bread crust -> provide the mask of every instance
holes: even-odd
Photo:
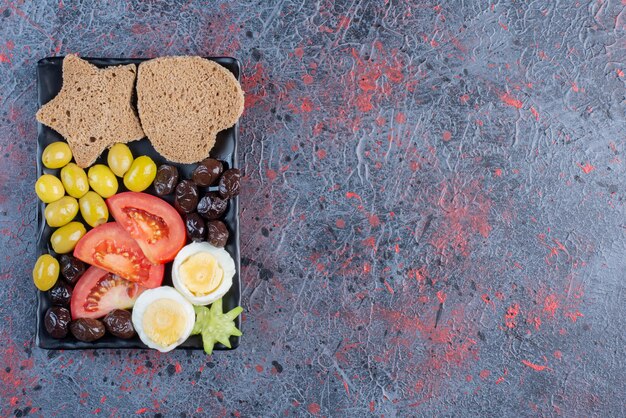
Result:
[[[215,62],[196,56],[174,56],[157,58],[139,64],[137,83],[138,111],[144,132],[156,150],[169,161],[180,163],[196,163],[206,158],[215,144],[217,133],[234,125],[244,111],[244,94],[239,83],[230,71]]]
[[[77,165],[84,168],[90,166],[104,150],[116,143],[121,142],[125,143],[143,138],[145,136],[135,110],[132,105],[132,98],[137,69],[134,64],[117,66],[100,69],[75,55],[71,54],[63,59],[63,86],[58,95],[40,108],[35,117],[41,123],[55,130],[67,140]]]

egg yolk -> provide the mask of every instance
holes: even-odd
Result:
[[[200,252],[191,256],[184,261],[179,268],[179,276],[183,284],[190,292],[196,296],[204,296],[209,294],[218,288],[223,278],[223,270],[214,256],[207,252]]]
[[[148,338],[160,346],[165,347],[177,342],[181,338],[185,328],[187,316],[182,306],[172,299],[158,299],[147,306],[142,319],[143,330]]]

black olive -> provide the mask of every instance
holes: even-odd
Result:
[[[174,191],[178,181],[179,175],[177,168],[170,165],[164,164],[159,166],[154,182],[154,187],[156,194],[162,196],[170,194]]]
[[[44,319],[44,325],[48,334],[57,339],[64,338],[68,332],[68,326],[71,321],[71,315],[68,309],[57,306],[53,306],[47,310]]]
[[[131,338],[136,334],[132,322],[132,316],[129,311],[120,309],[115,309],[104,317],[103,322],[108,332],[117,337],[124,339]]]
[[[230,169],[225,171],[220,180],[219,185],[219,193],[223,198],[228,199],[234,197],[238,195],[240,191],[240,169]]]
[[[82,318],[72,321],[69,328],[71,332],[78,340],[86,342],[91,342],[96,340],[100,338],[104,335],[105,331],[105,327],[103,323],[97,319],[87,318]]]
[[[227,228],[225,224],[221,221],[217,220],[207,221],[207,239],[209,243],[216,247],[224,247],[227,242],[229,237],[229,233]]]

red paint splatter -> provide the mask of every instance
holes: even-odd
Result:
[[[376,405],[375,401],[370,401],[369,405],[369,409],[372,414],[375,410],[375,405]]]
[[[487,239],[492,228],[489,222],[489,217],[492,201],[485,196],[482,191],[482,186],[479,180],[473,180],[469,184],[447,183],[443,184],[443,190],[435,204],[442,206],[445,211],[444,219],[441,225],[435,232],[429,242],[442,254],[448,253],[449,249],[464,256],[468,256],[470,252],[470,237],[474,234],[478,234]]]
[[[301,110],[305,112],[310,112],[312,111],[314,107],[312,101],[307,97],[306,97],[302,99]]]
[[[559,303],[556,296],[552,294],[550,294],[545,298],[544,303],[544,309],[543,307],[544,312],[545,312],[552,317],[554,317],[559,306]]]
[[[376,81],[380,78],[381,74],[380,71],[373,70],[371,71],[365,71],[361,76],[358,82],[360,89],[366,92],[369,91],[375,91],[377,88]]]
[[[324,122],[317,122],[313,128],[313,134],[314,136],[318,136],[322,132],[324,124],[322,123]],[[293,151],[295,151],[298,149],[296,148],[297,149]]]
[[[452,136],[451,132],[446,130],[446,131],[443,132],[442,137],[443,141],[450,141]]]
[[[539,120],[539,116],[540,116],[537,110],[532,106],[531,106],[530,110],[533,115],[537,121]]]
[[[367,247],[369,247],[375,249],[376,245],[376,241],[374,237],[369,237],[363,240],[363,245]]]
[[[308,85],[312,84],[314,80],[312,76],[308,74],[304,74],[306,75],[303,75],[302,79],[304,83],[304,84]]]
[[[485,304],[490,305],[494,308],[495,308],[495,304],[491,301],[491,299],[488,294],[484,294],[480,296],[482,297],[481,298]]]
[[[243,90],[246,92],[245,97],[245,109],[255,106],[258,102],[262,101],[266,95],[265,85],[266,87],[265,76],[265,70],[261,63],[257,63],[253,68],[254,72],[249,74],[245,73],[242,82]]]
[[[487,379],[490,375],[491,374],[490,370],[484,369],[480,371],[479,375],[482,380],[483,380]]]
[[[507,93],[505,93],[500,96],[500,100],[507,105],[514,107],[518,109],[522,108],[523,104],[521,101],[513,97]]]
[[[262,365],[258,365],[258,363],[255,367],[256,371],[259,373],[263,372],[264,369]]]
[[[336,226],[339,228],[345,228],[345,224],[346,225],[344,220],[342,219],[337,219],[336,222]]]
[[[620,69],[617,69],[616,71],[618,76],[620,77],[624,77],[624,71]]]
[[[455,369],[467,366],[469,360],[477,359],[476,341],[470,336],[477,331],[467,328],[467,324],[464,307],[458,305],[449,307],[446,320],[436,321],[436,310],[418,315],[407,315],[405,310],[395,311],[376,306],[375,311],[378,318],[384,319],[392,331],[402,331],[404,337],[399,339],[393,338],[394,348],[385,351],[376,361],[387,362],[393,356],[401,355],[398,350],[410,347],[414,341],[414,335],[424,341],[428,341],[429,349],[429,355],[423,360],[416,363],[407,362],[406,366],[408,371],[414,373],[418,376],[428,376],[428,380],[416,379],[415,390],[420,396],[409,406],[418,406],[435,396],[446,379],[450,379]]]
[[[389,95],[394,84],[399,84],[404,80],[403,70],[405,66],[401,61],[396,58],[395,52],[391,52],[391,59],[387,58],[386,50],[381,42],[376,41],[374,45],[376,49],[376,56],[371,56],[366,59],[360,56],[359,52],[355,49],[351,49],[351,54],[355,61],[355,69],[350,72],[350,77],[359,89],[361,91],[356,96],[354,103],[361,112],[368,112],[374,109],[373,99],[377,102]],[[349,101],[353,97],[347,97]]]
[[[357,107],[361,112],[367,112],[371,111],[374,107],[371,102],[372,95],[368,94],[361,94],[357,97],[356,101]]]
[[[562,359],[562,352],[558,350],[557,350],[555,351],[554,352],[554,357],[560,360]]]
[[[508,328],[512,329],[513,328],[517,325],[516,318],[518,315],[520,311],[520,307],[518,303],[514,303],[508,308],[506,313],[505,316],[505,324]]]
[[[494,171],[494,175],[498,177],[501,177],[502,175],[502,169],[500,168],[496,168]]]
[[[356,194],[358,193],[350,192],[346,192],[346,198],[350,199],[351,198],[356,198],[354,199],[362,200],[360,195]]]
[[[141,408],[136,411],[135,414],[142,414],[146,413],[149,409],[145,407],[143,408]]]
[[[10,59],[9,58],[6,54],[2,53],[0,53],[0,63],[2,62],[7,63],[11,63]]]
[[[537,316],[527,320],[528,323],[534,324],[536,330],[539,330],[541,326],[542,322],[541,317]]]
[[[295,56],[301,59],[303,58],[304,52],[303,48],[301,47],[297,47],[294,51]]]
[[[527,360],[521,360],[522,363],[527,366],[536,371],[542,371],[546,369],[548,367],[545,365],[541,365],[535,364]]]
[[[460,100],[462,104],[466,104],[469,101],[470,97],[468,94],[464,94],[460,96]]]
[[[400,112],[395,116],[395,121],[400,124],[404,124],[406,121],[406,117],[404,113]]]
[[[373,227],[377,227],[380,225],[380,221],[377,215],[375,214],[373,214],[368,217],[369,224]]]
[[[588,162],[583,165],[579,163],[576,164],[582,169],[585,174],[588,174],[594,170],[596,168],[590,163]]]
[[[175,373],[177,373],[177,374],[181,372],[182,371],[182,367],[179,362],[176,362],[175,367]]]
[[[319,415],[321,411],[321,408],[319,404],[315,403],[310,403],[307,408],[310,413],[314,415]]]
[[[393,295],[394,293],[394,291],[390,284],[389,284],[385,279],[384,284],[388,292]]]
[[[142,23],[134,23],[131,28],[131,32],[136,35],[145,34],[151,32],[151,30],[149,26],[141,24]]]
[[[447,296],[447,294],[442,290],[441,290],[437,292],[436,295],[438,299],[440,304],[441,304],[445,303]]]
[[[423,282],[426,278],[426,271],[424,267],[420,267],[422,268],[409,270],[408,274],[409,278],[415,277],[414,278],[419,282]]]
[[[273,180],[276,179],[277,175],[277,174],[274,170],[270,169],[267,169],[266,172],[266,176],[269,180]]]
[[[323,149],[319,149],[316,154],[319,159],[323,159],[326,158],[327,154],[325,150]]]
[[[568,312],[564,314],[565,316],[575,323],[579,317],[584,317],[584,315],[577,310],[574,312]]]

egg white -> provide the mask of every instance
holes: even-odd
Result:
[[[145,290],[137,299],[133,308],[132,315],[132,322],[135,329],[142,342],[151,348],[156,349],[162,352],[168,352],[184,342],[188,338],[192,331],[195,321],[195,313],[192,304],[188,301],[177,291],[173,288],[168,286],[164,286],[156,288]],[[185,314],[185,327],[180,338],[172,344],[164,347],[153,341],[147,336],[143,328],[143,319],[145,311],[150,304],[158,299],[168,299],[173,303],[181,305]]]
[[[206,305],[211,304],[225,295],[232,285],[232,279],[236,272],[234,260],[225,249],[216,247],[206,242],[194,242],[182,248],[177,255],[174,261],[172,271],[172,278],[174,286],[188,301],[195,305]],[[181,266],[189,257],[202,252],[207,252],[214,256],[218,264],[223,269],[223,277],[221,283],[215,290],[204,296],[198,296],[193,294],[186,286],[184,282],[180,277],[179,272]]]

